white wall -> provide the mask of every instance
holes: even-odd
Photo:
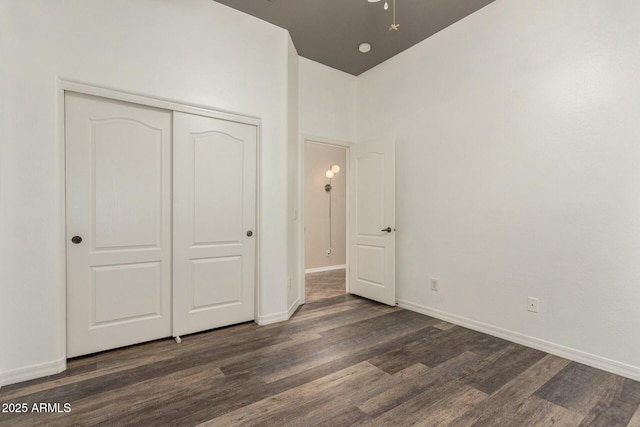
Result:
[[[359,77],[358,86],[358,128],[360,141],[386,134],[397,135],[397,297],[405,305],[539,346],[640,379],[640,215],[640,25],[640,1],[572,0],[509,1],[499,0]],[[526,311],[528,295],[540,298],[540,314]],[[429,291],[429,278],[440,279],[440,292]]]
[[[259,275],[261,290],[260,317],[266,319],[286,312],[287,292],[287,221],[287,123],[288,35],[286,31],[209,0],[158,1],[154,0],[67,1],[35,0],[4,0],[0,6],[0,259],[0,321],[3,344],[0,353],[0,383],[18,380],[35,372],[46,373],[64,364],[64,290],[65,284],[64,241],[64,150],[59,135],[59,108],[56,85],[58,77],[121,90],[260,117],[262,121],[261,138],[260,268]]]
[[[325,140],[333,140],[352,143],[356,141],[356,87],[357,77],[334,69],[300,56],[299,61],[299,129],[301,134],[321,138]]]
[[[305,220],[304,226],[305,246],[305,269],[321,268],[331,266],[340,266],[346,264],[346,187],[347,179],[346,148],[306,141],[305,146],[304,168],[305,172],[304,178],[305,200],[304,204]],[[331,181],[332,188],[331,192],[325,192],[325,186],[330,181],[325,175],[330,165],[338,165],[340,170]],[[327,249],[331,249],[330,255],[326,256]],[[331,203],[331,219],[329,215],[329,207]]]

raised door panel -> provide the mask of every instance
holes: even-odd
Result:
[[[128,118],[91,121],[93,172],[92,176],[94,201],[92,214],[95,234],[94,243],[94,250],[151,247],[161,247],[162,229],[162,130]]]
[[[97,267],[92,268],[93,272],[93,290],[94,318],[91,326],[105,326],[116,323],[140,319],[147,319],[161,316],[162,288],[162,277],[161,264],[157,262],[133,264]]]
[[[380,246],[358,245],[357,248],[357,277],[358,281],[366,283],[373,286],[384,286],[385,280],[385,264],[384,260],[385,256],[385,248]]]
[[[193,310],[209,309],[224,306],[242,304],[242,287],[235,284],[242,282],[242,256],[231,256],[229,257],[222,257],[192,260],[193,266],[193,288]]]
[[[380,153],[366,153],[361,158],[356,158],[355,179],[357,186],[355,193],[356,199],[355,211],[357,216],[357,232],[359,236],[363,236],[379,238],[380,234],[381,224],[384,224],[384,188],[383,184],[384,174],[384,156]]]
[[[194,180],[193,209],[194,213],[193,234],[193,245],[241,244],[242,236],[242,215],[237,214],[243,210],[243,169],[244,141],[235,138],[225,133],[217,132],[207,132],[193,135],[191,142],[193,146],[193,174]]]

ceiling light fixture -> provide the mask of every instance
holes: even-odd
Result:
[[[396,0],[393,0],[393,18],[392,23],[389,28],[390,31],[394,30],[396,32],[399,28],[399,24],[397,24],[396,19]],[[389,1],[391,0],[385,0],[383,7],[385,11],[389,9]],[[368,0],[368,2],[373,3],[378,2],[381,0]]]
[[[399,24],[396,23],[396,0],[393,0],[393,21],[389,29],[390,31],[393,30],[397,31],[399,27]]]
[[[371,49],[371,44],[369,43],[361,43],[358,48],[361,53],[368,53]]]

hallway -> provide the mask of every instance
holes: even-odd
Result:
[[[331,297],[342,295],[346,294],[346,269],[340,269],[323,272],[305,274],[305,301],[308,303]]]

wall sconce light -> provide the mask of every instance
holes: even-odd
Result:
[[[325,177],[329,178],[329,183],[325,185],[325,191],[329,193],[329,238],[329,249],[327,252],[327,256],[330,256],[332,249],[332,196],[331,192],[332,188],[331,183],[331,179],[340,171],[340,167],[337,165],[331,165],[325,173]]]
[[[330,183],[325,185],[325,190],[326,192],[330,192],[332,188],[331,184],[331,180],[335,175],[337,173],[340,171],[340,167],[337,165],[331,165],[329,169],[325,172],[325,176],[330,179]]]

